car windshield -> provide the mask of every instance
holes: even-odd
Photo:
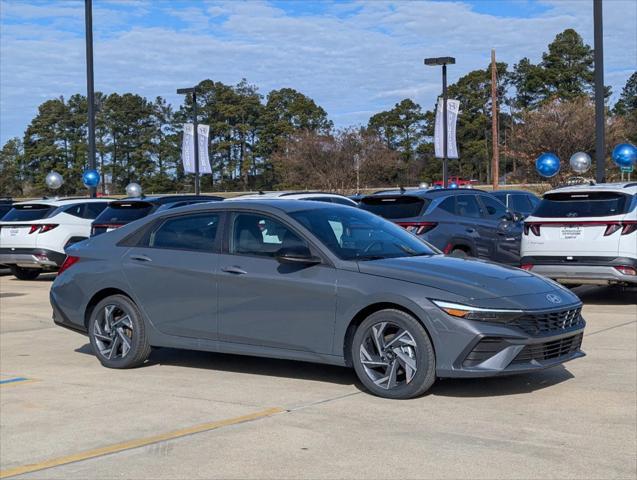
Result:
[[[400,227],[373,214],[359,210],[347,208],[319,208],[309,210],[294,212],[290,215],[317,236],[335,255],[344,260],[373,260],[399,257],[433,255],[441,252]]]
[[[57,208],[53,206],[42,204],[24,204],[22,205],[16,205],[3,216],[1,221],[26,221],[39,220],[46,217]]]
[[[532,215],[544,218],[569,218],[596,217],[617,215],[626,213],[630,204],[629,197],[621,193],[609,192],[565,192],[563,193],[546,194]]]
[[[95,220],[95,224],[111,224],[128,223],[146,216],[150,213],[153,207],[151,203],[144,201],[118,201],[116,202],[112,202]]]

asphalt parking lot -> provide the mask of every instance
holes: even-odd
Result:
[[[102,368],[92,354],[87,338],[52,325],[47,293],[53,276],[44,274],[38,281],[23,282],[6,275],[0,278],[0,477],[22,474],[19,478],[535,478],[635,478],[637,474],[637,291],[585,286],[575,290],[585,302],[584,314],[588,322],[583,348],[588,356],[556,368],[531,375],[480,380],[442,380],[424,397],[407,401],[382,400],[362,392],[349,369],[304,363],[165,349],[156,350],[145,367],[121,372]]]

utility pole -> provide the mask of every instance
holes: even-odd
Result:
[[[498,189],[499,175],[499,146],[498,123],[497,92],[497,73],[495,49],[492,49],[491,54],[491,86],[492,108],[492,186],[494,191]]]
[[[604,93],[605,95],[604,80],[603,47],[603,29],[602,0],[593,0],[594,32],[594,57],[595,97],[595,137],[596,183],[605,183],[605,116]]]
[[[92,0],[85,0],[85,30],[87,86],[88,120],[88,159],[89,169],[96,170],[95,145],[95,120],[94,97],[93,51],[92,13]],[[91,199],[96,197],[96,187],[90,187],[89,191]]]

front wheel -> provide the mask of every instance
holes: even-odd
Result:
[[[14,276],[20,280],[34,280],[38,277],[40,273],[39,269],[24,268],[16,266],[11,266],[10,268],[11,272]]]
[[[391,309],[376,312],[363,321],[354,334],[352,345],[352,361],[358,377],[363,385],[372,393],[381,397],[395,399],[408,399],[421,395],[431,387],[435,380],[435,354],[429,337],[421,323],[405,312]]]
[[[136,305],[127,297],[123,295],[114,295],[104,299],[95,306],[89,320],[89,338],[95,354],[104,367],[121,369],[137,367],[144,363],[150,354],[151,349],[145,331],[143,319]]]

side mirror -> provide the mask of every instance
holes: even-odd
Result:
[[[282,248],[277,252],[276,257],[279,263],[284,264],[311,265],[321,264],[321,259],[312,255],[309,249],[305,247],[300,247],[298,248]]]
[[[508,221],[517,221],[516,218],[516,214],[509,210],[507,210],[503,216],[502,219]]]

